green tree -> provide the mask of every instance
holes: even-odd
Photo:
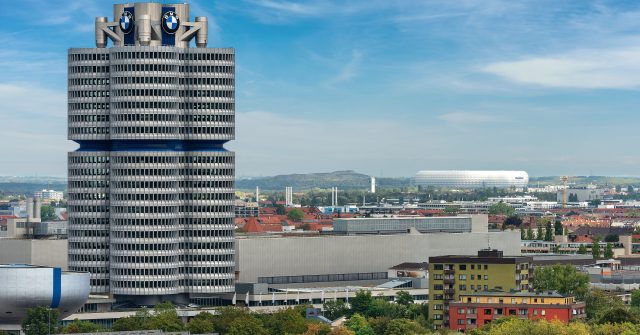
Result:
[[[332,332],[332,328],[328,324],[317,322],[310,322],[308,325],[307,331],[302,335],[328,335]]]
[[[395,303],[391,303],[383,299],[373,299],[366,310],[367,311],[363,314],[368,317],[377,317],[384,316],[392,318],[402,318],[407,315],[408,309],[406,306]]]
[[[533,240],[535,239],[533,231],[531,226],[529,226],[527,227],[526,238],[528,240]]]
[[[521,240],[526,240],[526,232],[523,224],[522,226],[521,224],[520,229],[520,236]]]
[[[637,311],[629,308],[623,305],[619,305],[604,309],[595,322],[599,324],[608,323],[627,323],[625,322],[636,324],[640,322],[640,317]]]
[[[603,255],[605,259],[612,259],[614,256],[613,248],[611,243],[607,243],[605,247],[604,253]]]
[[[545,236],[544,240],[547,241],[553,241],[553,236],[552,223],[549,221],[547,221],[545,229]]]
[[[244,309],[233,307],[223,307],[218,309],[219,314],[215,316],[214,325],[214,330],[222,334],[226,334],[229,330],[231,325],[234,321],[238,320],[242,321],[254,317],[249,313],[248,309]]]
[[[277,311],[263,319],[264,327],[268,330],[270,334],[299,334],[304,333],[307,329],[307,321],[298,310],[290,308]]]
[[[596,260],[601,258],[601,253],[600,244],[599,246],[600,239],[597,237],[593,237],[592,242],[592,248],[591,248],[593,259],[597,259]]]
[[[514,208],[507,204],[503,202],[498,202],[500,203],[492,204],[489,208],[489,214],[492,215],[499,215],[512,216],[515,212]]]
[[[533,280],[533,288],[537,291],[555,290],[562,294],[567,294],[576,296],[581,301],[587,294],[589,290],[589,276],[585,273],[579,272],[572,265],[566,264],[565,265],[555,264],[556,265],[540,267],[535,270]]]
[[[539,222],[537,226],[536,239],[539,240],[543,240],[544,238],[543,225],[540,223]]]
[[[365,317],[357,313],[356,312],[346,323],[346,325],[349,330],[353,331],[355,335],[375,335],[374,329],[370,326]]]
[[[28,309],[26,318],[22,322],[22,331],[27,335],[41,335],[58,333],[59,313],[57,309],[53,309],[43,306]]]
[[[503,223],[503,227],[506,226],[510,226],[521,227],[523,222],[521,218],[516,215],[512,215],[508,217],[507,217]]]
[[[624,307],[624,304],[621,299],[614,295],[610,295],[601,290],[591,289],[585,297],[587,319],[595,321],[602,319],[602,315],[610,308]]]
[[[214,332],[214,323],[215,317],[213,314],[206,312],[201,312],[192,318],[186,325],[186,330],[193,334],[208,334]]]
[[[367,311],[372,303],[373,299],[370,291],[358,290],[355,297],[350,299],[351,311],[353,314],[358,313],[362,315],[367,315]]]
[[[279,204],[277,205],[276,206],[276,214],[279,215],[284,215],[286,214],[286,210],[284,206]]]
[[[589,335],[590,330],[588,325],[579,321],[566,324],[558,320],[548,321],[544,319],[535,320],[510,318],[503,318],[494,321],[486,325],[479,329],[474,329],[468,332],[468,334],[475,335]]]
[[[418,334],[422,334],[427,331],[415,321],[407,319],[401,318],[397,318],[391,320],[388,325],[384,334],[385,335],[395,335]]]
[[[62,327],[61,333],[88,333],[103,332],[107,330],[105,328],[97,324],[87,321],[83,321],[76,319],[70,323],[66,326]]]
[[[602,324],[594,324],[591,328],[591,335],[611,335],[616,334],[625,335],[640,334],[640,324],[624,323],[606,323]]]
[[[54,220],[58,217],[55,214],[55,210],[53,206],[47,205],[42,205],[40,209],[41,222],[42,221],[49,221]]]
[[[555,223],[554,224],[554,235],[558,236],[563,235],[563,227],[560,219],[556,219]]]
[[[223,334],[230,335],[268,335],[269,333],[260,320],[254,316],[250,314],[246,314],[241,318],[234,319],[229,325],[229,330]],[[285,332],[280,333],[285,335]],[[277,332],[272,334],[278,334]]]
[[[586,246],[584,244],[580,244],[580,245],[577,251],[577,254],[587,254],[588,251],[587,250]]]
[[[631,306],[636,308],[640,308],[640,290],[636,290],[638,289],[631,291],[631,300],[630,304]]]
[[[379,335],[381,334],[385,334],[388,325],[391,320],[391,318],[387,317],[371,317],[367,319],[367,320],[370,325],[374,330],[375,334]]]
[[[325,300],[323,306],[324,316],[330,320],[334,320],[345,315],[349,314],[349,309],[345,301],[339,300]]]
[[[114,321],[112,328],[113,331],[119,331],[117,332],[126,331],[130,331],[141,330],[145,329],[146,321],[142,320],[143,319],[138,318],[134,315],[135,316],[130,316],[121,318]]]
[[[184,325],[178,315],[174,305],[170,302],[164,302],[157,304],[154,308],[154,312],[152,316],[148,319],[149,324],[145,329],[157,329],[161,330],[165,332],[175,332],[184,330]]]
[[[287,217],[291,220],[296,222],[300,222],[302,221],[304,217],[304,212],[300,209],[296,208],[291,210],[290,210],[287,215]]]
[[[413,296],[411,295],[406,291],[399,291],[396,296],[395,300],[398,304],[406,306],[413,304],[414,300]]]

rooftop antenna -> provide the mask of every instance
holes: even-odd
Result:
[[[490,243],[490,236],[488,232],[487,235],[487,249],[490,250],[491,250]]]

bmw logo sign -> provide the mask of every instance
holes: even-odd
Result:
[[[174,34],[178,29],[180,25],[180,20],[178,16],[175,12],[171,11],[170,11],[163,13],[162,22],[162,27],[165,32],[169,34]]]
[[[133,29],[134,25],[134,21],[133,16],[129,11],[124,11],[121,16],[119,23],[120,27],[124,34],[126,34],[130,33]]]

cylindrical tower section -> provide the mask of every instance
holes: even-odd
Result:
[[[109,101],[110,93],[109,86],[110,82],[109,73],[109,49],[100,49],[89,48],[85,49],[70,49],[68,55],[68,138],[77,142],[109,140]]]
[[[111,114],[110,132],[112,140],[178,140],[183,138],[179,128],[179,121],[182,113],[179,107],[179,80],[180,74],[179,55],[175,48],[165,47],[125,47],[111,49]]]
[[[134,151],[112,151],[111,156],[111,175],[110,196],[111,290],[113,294],[130,296],[171,295],[181,293],[180,281],[180,250],[179,239],[181,208],[179,181],[182,168],[180,152],[164,151]]]
[[[85,271],[91,273],[91,293],[109,293],[109,205],[110,153],[106,151],[101,151],[86,145],[83,150],[68,153],[68,244],[69,254],[68,265],[70,270],[77,271]]]
[[[186,49],[186,59],[183,76],[184,87],[181,92],[184,102],[184,127],[183,132],[187,140],[227,141],[235,139],[235,54],[233,49],[204,48]]]
[[[184,273],[187,292],[196,294],[203,293],[219,293],[233,291],[234,261],[234,153],[223,150],[217,151],[194,151],[185,153],[185,178],[183,184],[184,190],[182,196],[184,200],[183,213],[183,218]]]

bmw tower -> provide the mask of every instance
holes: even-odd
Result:
[[[188,4],[136,3],[114,5],[113,20],[98,16],[95,21],[96,48],[71,48],[68,53],[68,138],[80,146],[68,155],[69,269],[90,272],[91,293],[107,294],[119,301],[140,305],[153,305],[161,301],[217,306],[234,288],[234,153],[225,149],[224,144],[235,137],[235,51],[230,48],[207,48],[207,17],[196,17],[191,21]]]

